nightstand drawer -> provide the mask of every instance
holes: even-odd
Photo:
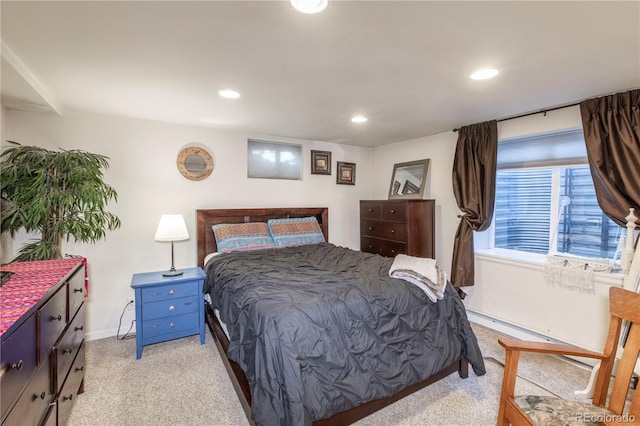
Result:
[[[142,305],[142,317],[144,321],[157,318],[168,317],[173,317],[193,312],[197,312],[199,308],[198,303],[205,303],[197,296],[193,296],[177,299],[171,299],[150,303],[146,303]]]
[[[188,314],[165,318],[160,318],[143,322],[143,329],[142,331],[145,339],[172,333],[176,333],[182,331],[190,329],[198,329],[199,323],[199,316],[198,312],[194,312]]]
[[[199,285],[198,281],[193,281],[189,282],[183,282],[165,285],[158,285],[151,288],[142,288],[142,303],[146,304],[146,303],[169,299],[176,299],[187,296],[198,295],[199,289]]]

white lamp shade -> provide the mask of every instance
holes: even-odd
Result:
[[[168,215],[162,215],[157,228],[155,236],[155,241],[180,241],[189,239],[189,234],[182,214],[170,214]]]

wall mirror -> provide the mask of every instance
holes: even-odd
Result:
[[[409,162],[395,164],[393,169],[390,186],[388,199],[422,199],[424,192],[430,159],[423,159]]]
[[[214,166],[213,160],[210,154],[205,149],[198,147],[188,147],[181,150],[177,159],[177,166],[181,174],[188,179],[193,180],[202,180],[208,177],[212,173]]]

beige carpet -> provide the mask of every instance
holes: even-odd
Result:
[[[123,341],[112,338],[86,342],[86,359],[85,392],[77,398],[68,426],[85,425],[204,425],[236,426],[248,423],[208,330],[206,344],[200,346],[198,336],[189,337],[145,347],[141,360],[135,360],[135,338]],[[497,334],[480,326],[474,326],[486,362],[487,372],[486,376],[476,377],[470,368],[470,377],[464,381],[454,374],[358,422],[358,426],[371,425],[495,425],[502,375],[503,350],[497,343]],[[589,371],[558,358],[527,354],[521,357],[521,376],[527,379],[518,380],[516,391],[520,393],[548,394],[534,383],[542,383],[552,393],[565,397],[573,397],[573,391],[585,387],[589,376]]]

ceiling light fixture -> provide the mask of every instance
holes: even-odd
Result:
[[[485,69],[481,69],[471,74],[470,78],[474,80],[484,80],[492,78],[498,75],[499,71],[496,69],[491,68],[487,68]]]
[[[240,97],[240,93],[235,91],[226,89],[227,90],[220,90],[218,93],[220,96],[225,98],[232,99],[236,99]]]
[[[326,8],[328,4],[328,0],[290,0],[291,5],[300,12],[307,14],[313,14],[318,13],[322,11]]]
[[[355,116],[350,120],[354,123],[363,123],[367,121],[368,120],[366,117],[362,116]]]

